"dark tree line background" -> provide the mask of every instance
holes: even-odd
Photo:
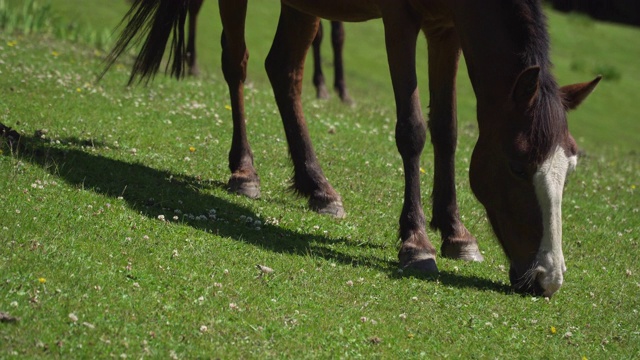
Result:
[[[640,0],[549,0],[555,9],[565,12],[570,12],[574,11],[587,14],[593,18],[599,20],[614,22],[637,26],[640,26]]]

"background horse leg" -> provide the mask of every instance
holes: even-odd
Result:
[[[335,73],[334,80],[334,88],[338,93],[341,100],[347,104],[352,104],[353,102],[347,91],[344,76],[343,59],[342,52],[344,43],[345,35],[343,23],[338,21],[331,21],[332,32],[331,33],[334,58],[334,69]]]
[[[188,14],[189,12],[189,27],[186,58],[188,69],[189,75],[197,76],[200,73],[196,57],[196,39],[197,17],[201,7],[204,0],[191,0],[189,3]]]
[[[432,219],[430,223],[431,227],[440,231],[443,241],[441,249],[442,256],[467,260],[482,261],[483,257],[479,251],[476,239],[469,232],[460,220],[456,198],[455,179],[455,154],[457,139],[456,93],[455,84],[456,74],[460,52],[460,44],[454,28],[426,29],[428,41],[430,101],[429,128],[434,151],[434,185],[432,195]]]
[[[300,194],[309,198],[309,207],[315,211],[339,217],[345,216],[340,196],[331,186],[322,171],[313,149],[304,117],[300,98],[302,89],[304,62],[307,51],[317,33],[319,19],[303,13],[282,4],[277,31],[271,48],[266,60],[265,65],[282,119],[289,147],[290,155],[294,166],[293,189]]]
[[[229,167],[232,174],[228,182],[230,190],[253,198],[258,197],[260,193],[259,186],[259,178],[253,164],[253,155],[247,137],[246,130],[243,88],[246,76],[248,57],[249,56],[244,37],[244,28],[247,5],[247,0],[219,0],[219,8],[223,27],[222,40],[222,68],[224,76],[229,88],[233,123],[233,132],[231,148],[229,154]]]
[[[318,30],[312,44],[313,50],[313,60],[314,68],[313,79],[313,83],[316,88],[316,97],[319,99],[327,99],[329,96],[326,86],[324,76],[322,71],[321,56],[321,45],[323,37],[323,29],[322,22],[319,21]]]
[[[401,267],[414,269],[424,272],[438,272],[435,260],[436,250],[428,239],[426,232],[426,223],[421,203],[420,180],[420,156],[426,140],[426,127],[420,107],[415,66],[416,41],[420,28],[418,23],[414,22],[410,14],[396,14],[390,19],[384,18],[387,54],[395,97],[397,114],[396,133],[396,144],[403,161],[405,180],[404,203],[399,222],[402,244],[398,255]]]

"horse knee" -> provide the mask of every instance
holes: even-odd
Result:
[[[405,121],[398,121],[396,125],[396,142],[398,150],[403,157],[410,157],[419,156],[423,150],[426,139],[426,126],[423,120],[419,117],[414,116]]]
[[[302,71],[298,71],[295,66],[282,55],[282,53],[271,51],[265,61],[265,69],[274,91],[281,85],[286,84],[286,88],[289,88],[298,82],[302,82]]]
[[[438,151],[456,152],[455,151],[457,144],[457,136],[455,126],[453,129],[451,124],[445,124],[433,121],[429,121],[429,130],[431,142],[434,147]]]
[[[224,77],[227,83],[238,80],[244,82],[246,78],[248,60],[249,58],[249,53],[246,46],[238,47],[232,47],[224,32],[221,37],[222,57],[221,66]]]

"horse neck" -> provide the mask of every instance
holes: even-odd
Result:
[[[505,106],[505,102],[510,98],[513,87],[519,74],[529,66],[541,66],[541,86],[555,86],[549,71],[551,65],[548,59],[548,36],[544,17],[538,4],[534,1],[514,0],[510,1],[490,0],[482,1],[452,1],[453,5],[454,22],[459,34],[464,55],[472,85],[478,101],[479,121],[481,121],[480,111],[485,108],[492,109]]]

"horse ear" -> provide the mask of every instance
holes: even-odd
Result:
[[[586,98],[595,88],[598,84],[602,78],[602,76],[597,76],[593,81],[564,86],[560,88],[560,91],[564,105],[567,110],[573,110],[583,102]]]
[[[512,91],[512,99],[517,104],[526,106],[530,105],[537,95],[539,87],[540,66],[533,66],[524,70],[519,74]]]

